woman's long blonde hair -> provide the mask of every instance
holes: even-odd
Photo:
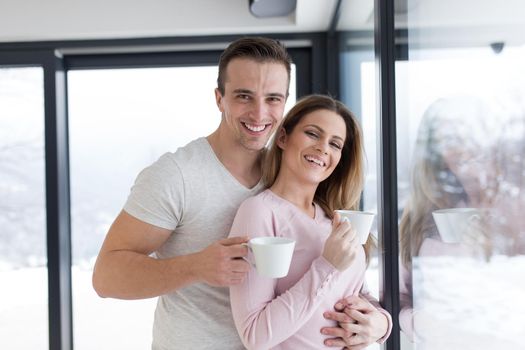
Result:
[[[484,137],[490,129],[484,124],[484,117],[489,113],[487,105],[480,99],[469,96],[456,96],[437,100],[424,112],[418,131],[411,167],[409,196],[404,208],[400,223],[400,253],[402,262],[406,267],[410,266],[413,256],[418,256],[420,248],[424,239],[437,234],[436,228],[431,214],[434,210],[457,207],[460,203],[469,204],[469,199],[464,187],[456,175],[450,168],[444,156],[447,150],[453,147],[465,148],[467,140],[480,146],[485,141]],[[496,183],[489,183],[490,190],[495,192]],[[484,152],[479,147],[478,152]]]

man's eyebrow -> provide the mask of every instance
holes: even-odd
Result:
[[[234,92],[235,93],[252,94],[253,96],[254,92],[248,89],[240,88],[237,89],[235,89]]]
[[[255,92],[251,90],[243,88],[238,88],[233,91],[234,93],[241,94],[255,95]],[[268,97],[278,97],[284,99],[285,99],[285,95],[280,93],[269,93],[265,96]]]
[[[323,129],[317,125],[313,124],[304,125],[307,127],[312,127],[318,130],[322,133],[325,133],[324,129]],[[344,138],[341,137],[337,135],[333,135],[334,140],[335,139],[338,139],[344,142]]]
[[[266,95],[269,97],[277,97],[282,98],[284,99],[285,97],[286,96],[280,93],[270,93]]]

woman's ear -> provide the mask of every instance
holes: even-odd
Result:
[[[278,147],[284,150],[285,148],[287,139],[287,135],[285,129],[281,127],[278,132],[278,135],[276,135],[277,139],[276,142]]]

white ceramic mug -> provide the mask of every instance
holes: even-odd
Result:
[[[257,272],[262,276],[273,278],[278,278],[286,276],[288,273],[295,245],[295,240],[281,237],[266,236],[264,237],[257,237],[252,239],[246,244],[253,255],[255,261],[252,265],[256,268]]]
[[[356,231],[360,244],[365,244],[369,236],[375,214],[370,212],[359,211],[349,210],[335,210],[340,214],[342,219],[347,219],[351,224],[352,228]]]
[[[440,236],[443,242],[450,243],[460,243],[464,234],[468,232],[470,228],[472,228],[476,221],[480,221],[482,212],[480,209],[472,208],[451,208],[449,209],[445,209],[437,210],[432,213],[435,222]]]

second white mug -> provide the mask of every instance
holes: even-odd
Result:
[[[448,209],[435,210],[432,214],[438,230],[438,232],[443,242],[450,243],[458,243],[462,241],[463,235],[469,232],[469,229],[473,228],[476,223],[481,219],[482,211],[476,208],[450,208]]]
[[[360,244],[365,244],[368,238],[372,225],[375,214],[370,212],[359,211],[349,210],[335,210],[340,214],[342,219],[347,219],[350,223],[353,229],[355,229],[359,240]]]

